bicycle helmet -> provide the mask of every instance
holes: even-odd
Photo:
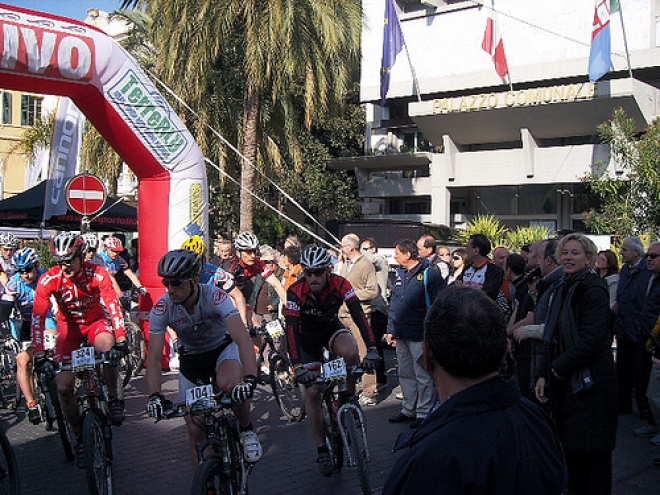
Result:
[[[122,241],[118,238],[113,236],[108,236],[104,241],[104,247],[112,251],[120,252],[124,250]]]
[[[198,235],[196,235],[189,238],[182,244],[181,248],[197,253],[199,255],[203,255],[206,251],[206,244],[203,238]]]
[[[51,246],[51,251],[54,261],[58,263],[63,262],[70,262],[75,258],[83,254],[85,247],[85,241],[81,236],[72,232],[62,232],[53,239]]]
[[[11,233],[7,232],[2,232],[4,233],[0,233],[0,246],[7,247],[11,247],[15,248],[18,247],[19,242],[15,235]]]
[[[327,268],[331,266],[331,257],[327,250],[324,248],[316,246],[309,246],[302,252],[300,262],[304,269],[312,269]]]
[[[249,232],[242,232],[235,239],[234,243],[236,250],[240,251],[257,250],[259,246],[259,242],[257,237],[253,233]]]
[[[91,233],[87,233],[82,235],[83,238],[86,243],[86,250],[92,250],[96,251],[98,248],[99,242],[98,238],[95,234]]]
[[[161,259],[158,264],[158,275],[161,277],[185,279],[194,277],[199,275],[201,267],[200,258],[195,252],[185,249],[178,249],[166,253]]]
[[[19,250],[14,254],[12,258],[12,262],[17,270],[25,270],[33,266],[39,262],[39,256],[35,249],[28,247]]]

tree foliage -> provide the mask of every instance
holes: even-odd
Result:
[[[613,235],[618,237],[651,233],[657,238],[660,233],[660,125],[655,121],[644,134],[638,135],[635,131],[635,122],[627,116],[623,109],[616,109],[611,120],[599,126],[598,130],[602,141],[610,146],[611,159],[616,162],[623,171],[621,176],[613,176],[607,172],[607,168],[602,164],[584,178],[583,182],[601,201],[601,206],[585,212],[585,223],[596,233]]]
[[[500,221],[493,215],[477,215],[470,221],[465,229],[458,232],[457,235],[459,242],[464,245],[467,245],[470,237],[475,234],[483,234],[495,245],[504,245],[504,237],[507,231],[506,227],[502,225]]]

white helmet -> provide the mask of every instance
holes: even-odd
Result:
[[[302,252],[300,262],[304,269],[317,269],[330,267],[332,263],[331,257],[326,248],[315,246],[309,246]]]
[[[257,250],[259,246],[259,242],[257,237],[253,233],[245,231],[239,234],[235,239],[234,243],[236,250],[241,251]]]
[[[99,240],[96,234],[91,233],[87,233],[82,235],[83,238],[86,244],[86,248],[88,251],[91,250],[98,250]]]
[[[19,247],[18,246],[19,242],[15,235],[9,232],[3,232],[1,233],[0,234],[0,246],[9,246],[15,248]]]

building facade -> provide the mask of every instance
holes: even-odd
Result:
[[[600,143],[596,126],[611,118],[615,109],[621,106],[636,123],[639,132],[649,127],[660,111],[660,0],[621,0],[622,11],[611,15],[612,70],[596,83],[590,83],[587,76],[595,4],[591,1],[496,0],[493,4],[467,0],[394,0],[406,44],[393,65],[385,107],[380,105],[380,81],[385,0],[362,0],[365,18],[362,39],[361,98],[367,109],[365,156],[333,160],[329,167],[356,171],[364,218],[408,220],[460,228],[476,214],[494,214],[508,227],[541,223],[551,229],[584,229],[581,213],[594,204],[580,180],[589,173],[621,175],[625,172],[610,158],[608,146]],[[490,55],[481,48],[488,17],[497,16],[508,63],[510,83],[499,78]]]

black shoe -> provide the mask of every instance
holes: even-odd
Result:
[[[408,416],[401,412],[398,413],[398,414],[394,416],[389,418],[388,421],[391,423],[395,423],[412,422],[416,420],[416,418],[414,417]]]
[[[332,475],[334,471],[334,467],[332,461],[331,456],[329,452],[319,452],[316,462],[318,463],[319,471],[324,477],[328,477]]]
[[[77,443],[76,443],[74,452],[75,456],[75,465],[80,469],[86,469],[86,464],[84,448],[83,444],[82,439],[78,439]]]
[[[42,418],[41,409],[39,404],[37,404],[33,406],[28,408],[28,419],[32,424],[37,425],[41,422]]]
[[[124,401],[117,398],[113,398],[108,401],[109,410],[110,414],[110,418],[113,425],[117,426],[122,424],[125,418],[124,413]]]
[[[424,419],[418,418],[411,422],[410,427],[412,429],[418,429],[421,424],[423,420]]]

